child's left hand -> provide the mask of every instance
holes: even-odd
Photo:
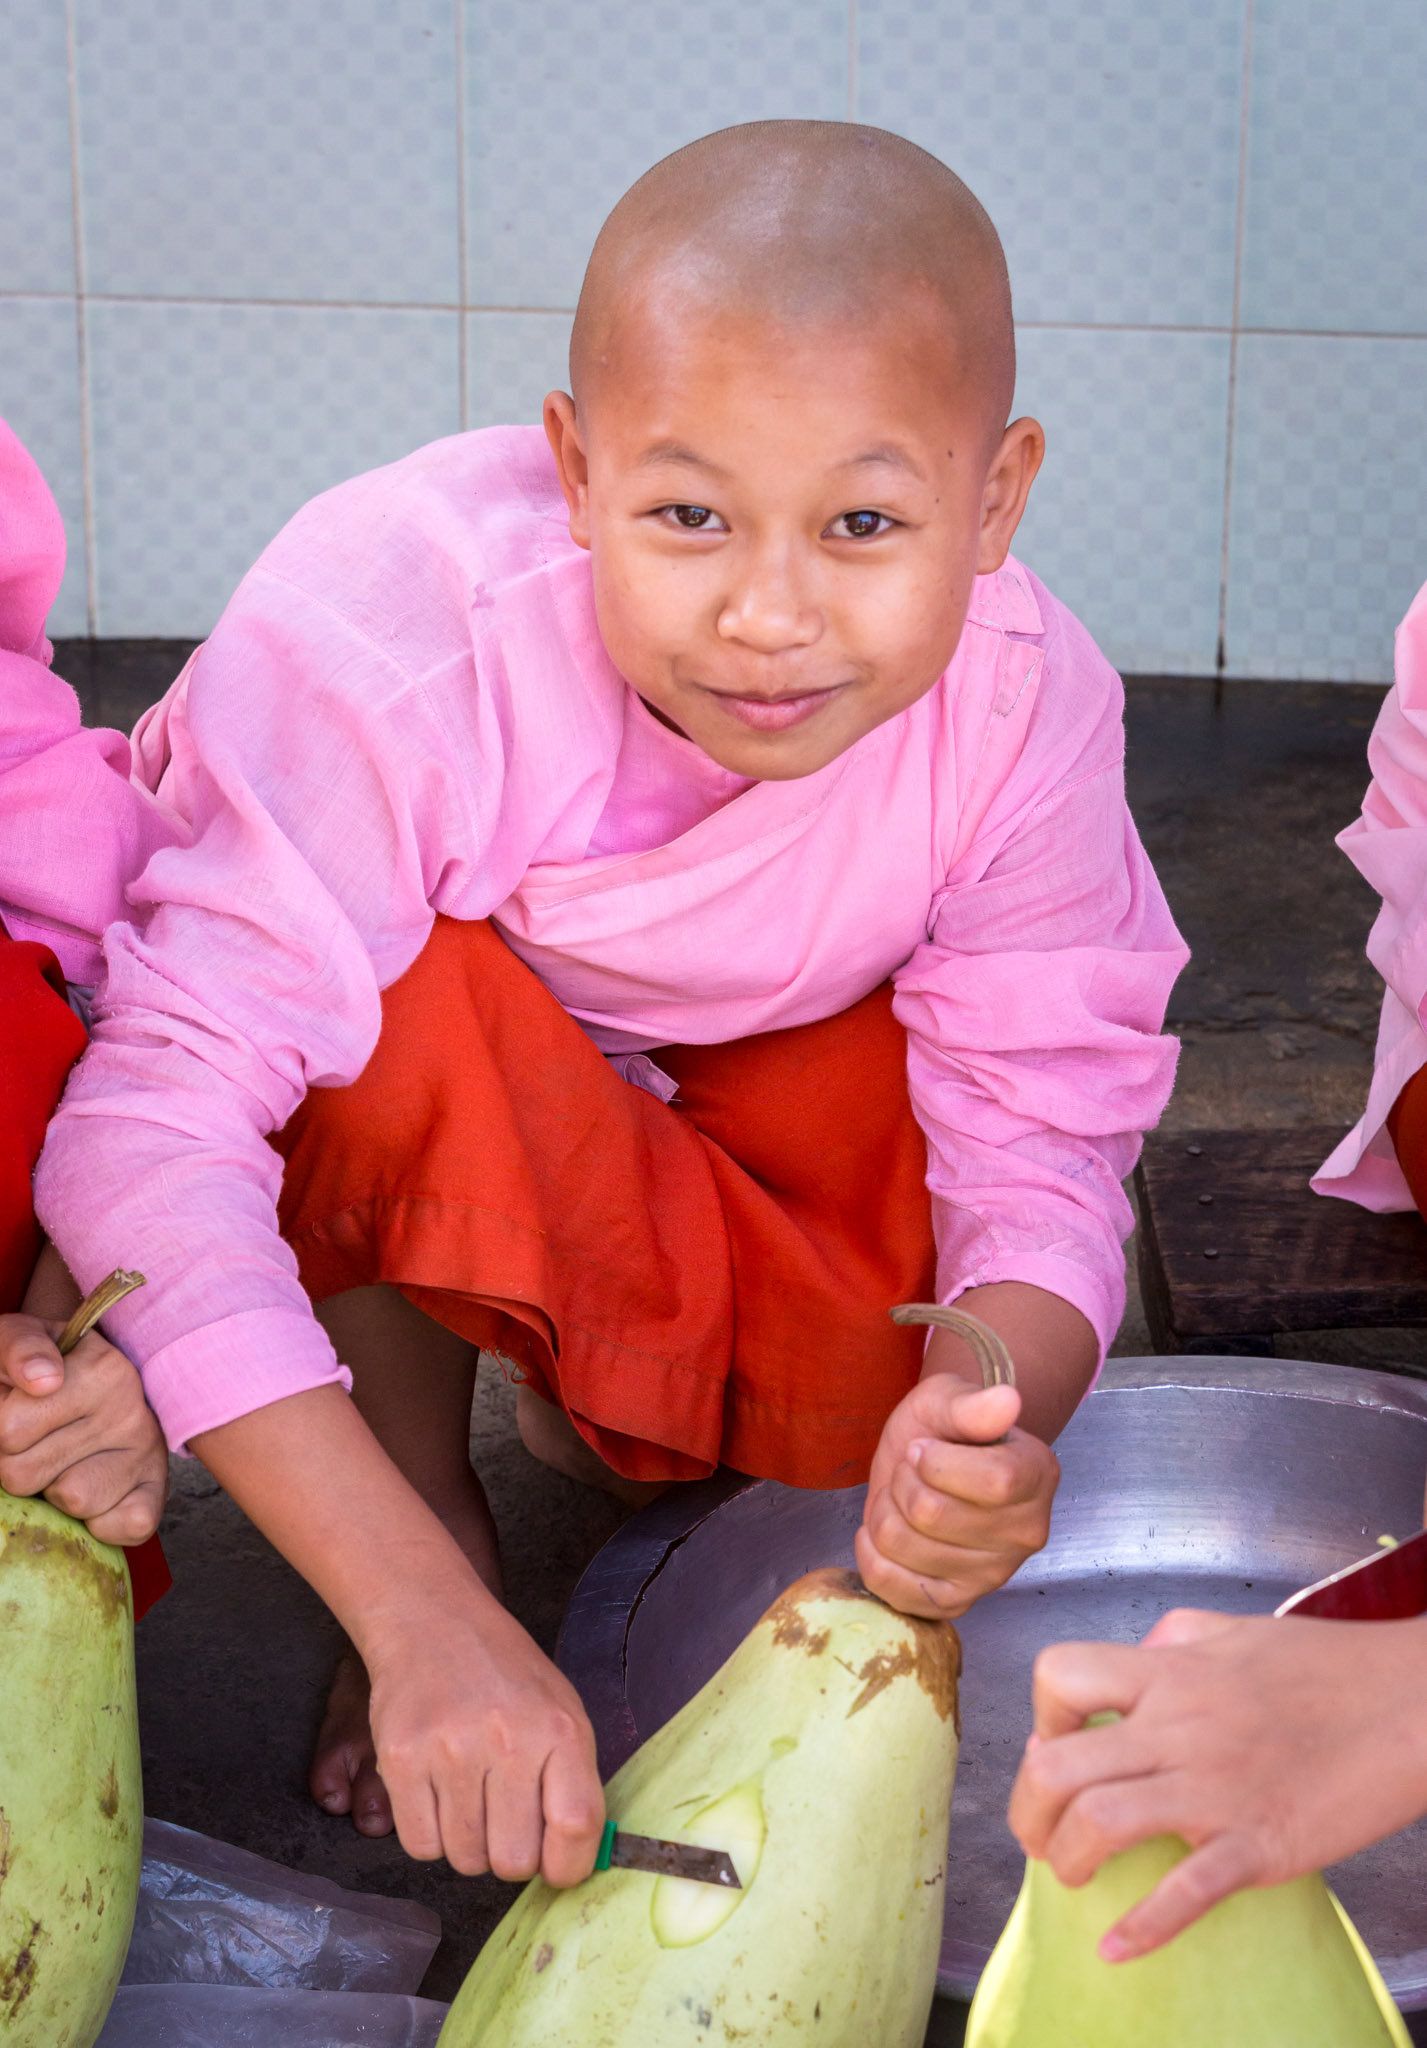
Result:
[[[38,1495],[85,1523],[96,1538],[124,1546],[144,1542],[157,1528],[167,1495],[168,1454],[158,1422],[146,1402],[139,1373],[129,1359],[93,1330],[63,1359],[54,1341],[60,1327],[26,1314],[0,1316],[0,1487],[19,1497]]]
[[[1016,1425],[1022,1396],[1012,1387],[977,1388],[954,1372],[937,1371],[924,1378],[898,1405],[885,1426],[871,1469],[864,1520],[855,1540],[858,1567],[866,1587],[900,1611],[932,1618],[953,1618],[1005,1582],[1047,1539],[1060,1466],[1047,1444]]]

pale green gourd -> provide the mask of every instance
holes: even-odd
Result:
[[[1106,1964],[1095,1953],[1101,1937],[1189,1851],[1178,1837],[1162,1837],[1108,1859],[1088,1885],[1074,1890],[1061,1885],[1047,1863],[1030,1860],[1019,1897],[976,1991],[965,2037],[966,2048],[1411,2048],[1406,2028],[1356,1930],[1320,1875],[1233,1894],[1160,1950],[1128,1963]]]
[[[615,1775],[608,1788],[609,1814],[628,1831],[727,1848],[745,1886],[740,1892],[615,1868],[563,1893],[535,1880],[490,1937],[445,2022],[439,2048],[802,2048],[921,2048],[933,1995],[942,1927],[948,1813],[957,1753],[958,1638],[951,1626],[900,1616],[867,1593],[852,1572],[811,1573],[778,1600],[707,1686]]]
[[[0,2041],[4,2048],[92,2048],[110,2008],[127,1951],[137,1897],[142,1853],[142,1807],[130,1585],[122,1555],[42,1500],[17,1499],[0,1490]]]

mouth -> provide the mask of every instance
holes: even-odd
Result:
[[[708,692],[729,715],[753,730],[764,732],[782,732],[802,723],[817,713],[839,693],[839,685],[826,688],[773,698],[754,695],[741,695],[714,690]]]

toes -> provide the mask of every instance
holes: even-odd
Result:
[[[394,1832],[394,1820],[390,1798],[376,1767],[374,1755],[365,1759],[355,1774],[350,1787],[350,1809],[357,1832],[370,1837],[382,1837]]]

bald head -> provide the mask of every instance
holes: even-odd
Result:
[[[615,207],[595,241],[570,341],[572,390],[581,411],[597,402],[602,371],[613,359],[621,329],[670,305],[739,314],[782,328],[859,319],[871,325],[916,304],[945,324],[948,364],[983,409],[989,436],[1004,427],[1014,393],[1015,363],[1010,291],[1003,251],[990,218],[967,186],[933,155],[884,130],[838,122],[768,121],[725,129],[675,152],[647,172]]]

